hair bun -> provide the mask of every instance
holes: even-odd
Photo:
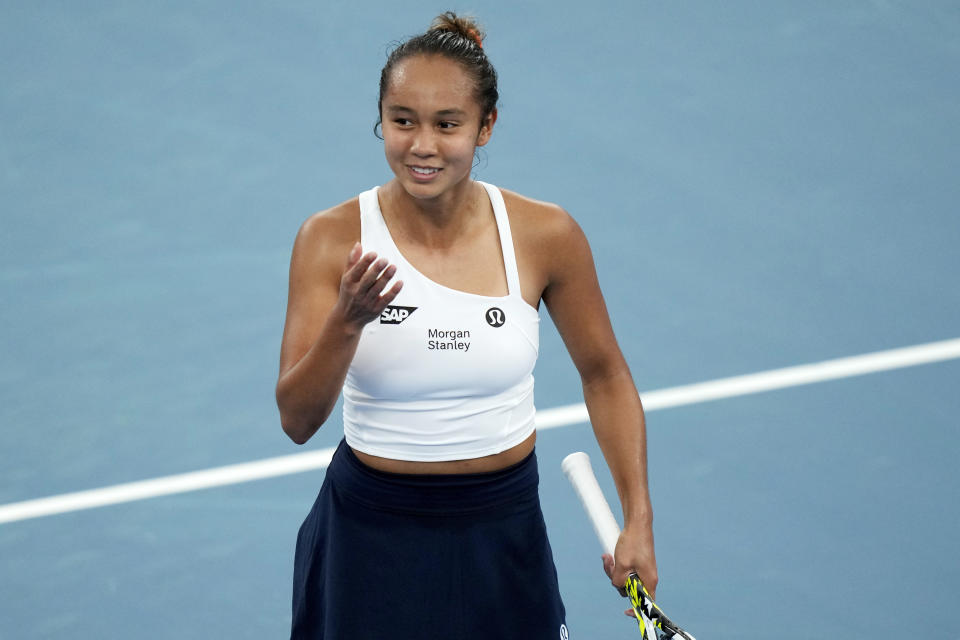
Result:
[[[484,39],[486,34],[473,17],[459,16],[450,10],[434,18],[428,31],[445,31],[459,34],[475,43],[478,47],[482,48]]]
[[[413,56],[442,56],[459,64],[473,83],[473,96],[480,108],[482,120],[481,126],[492,126],[493,120],[488,120],[496,111],[499,94],[497,86],[497,73],[482,46],[485,33],[474,17],[459,17],[451,10],[436,17],[426,32],[412,37],[399,44],[389,52],[387,61],[381,71],[379,87],[377,128],[382,123],[384,99],[388,92],[393,75],[393,68],[402,61]]]

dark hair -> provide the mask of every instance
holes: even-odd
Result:
[[[459,16],[449,11],[436,17],[427,31],[403,42],[391,51],[381,72],[378,103],[378,117],[374,127],[375,135],[379,136],[378,129],[382,123],[382,101],[388,87],[392,71],[396,64],[406,58],[418,55],[443,55],[461,64],[474,81],[476,98],[481,107],[482,119],[486,119],[495,110],[499,96],[497,85],[497,73],[483,49],[484,31],[473,18]]]

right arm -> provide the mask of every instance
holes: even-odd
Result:
[[[395,267],[372,253],[364,255],[357,240],[359,223],[349,216],[352,208],[349,203],[312,217],[301,227],[295,242],[291,260],[287,313],[281,349],[280,372],[276,389],[276,396],[283,429],[297,445],[306,442],[326,420],[337,400],[364,326],[379,315],[398,293],[403,283],[397,282],[384,293],[384,289],[395,272]]]

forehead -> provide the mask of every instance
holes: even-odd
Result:
[[[444,56],[432,55],[417,55],[400,61],[392,70],[384,100],[384,106],[398,105],[419,110],[440,110],[454,107],[466,110],[472,107],[478,109],[474,95],[475,89],[473,80],[459,63]]]

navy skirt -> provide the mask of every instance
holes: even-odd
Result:
[[[554,640],[569,637],[555,569],[539,501],[536,454],[507,469],[481,474],[417,475],[385,473],[364,465],[344,442],[339,443],[316,501],[298,533],[294,569],[292,639],[358,640],[367,638],[404,640],[439,639],[513,638]]]

